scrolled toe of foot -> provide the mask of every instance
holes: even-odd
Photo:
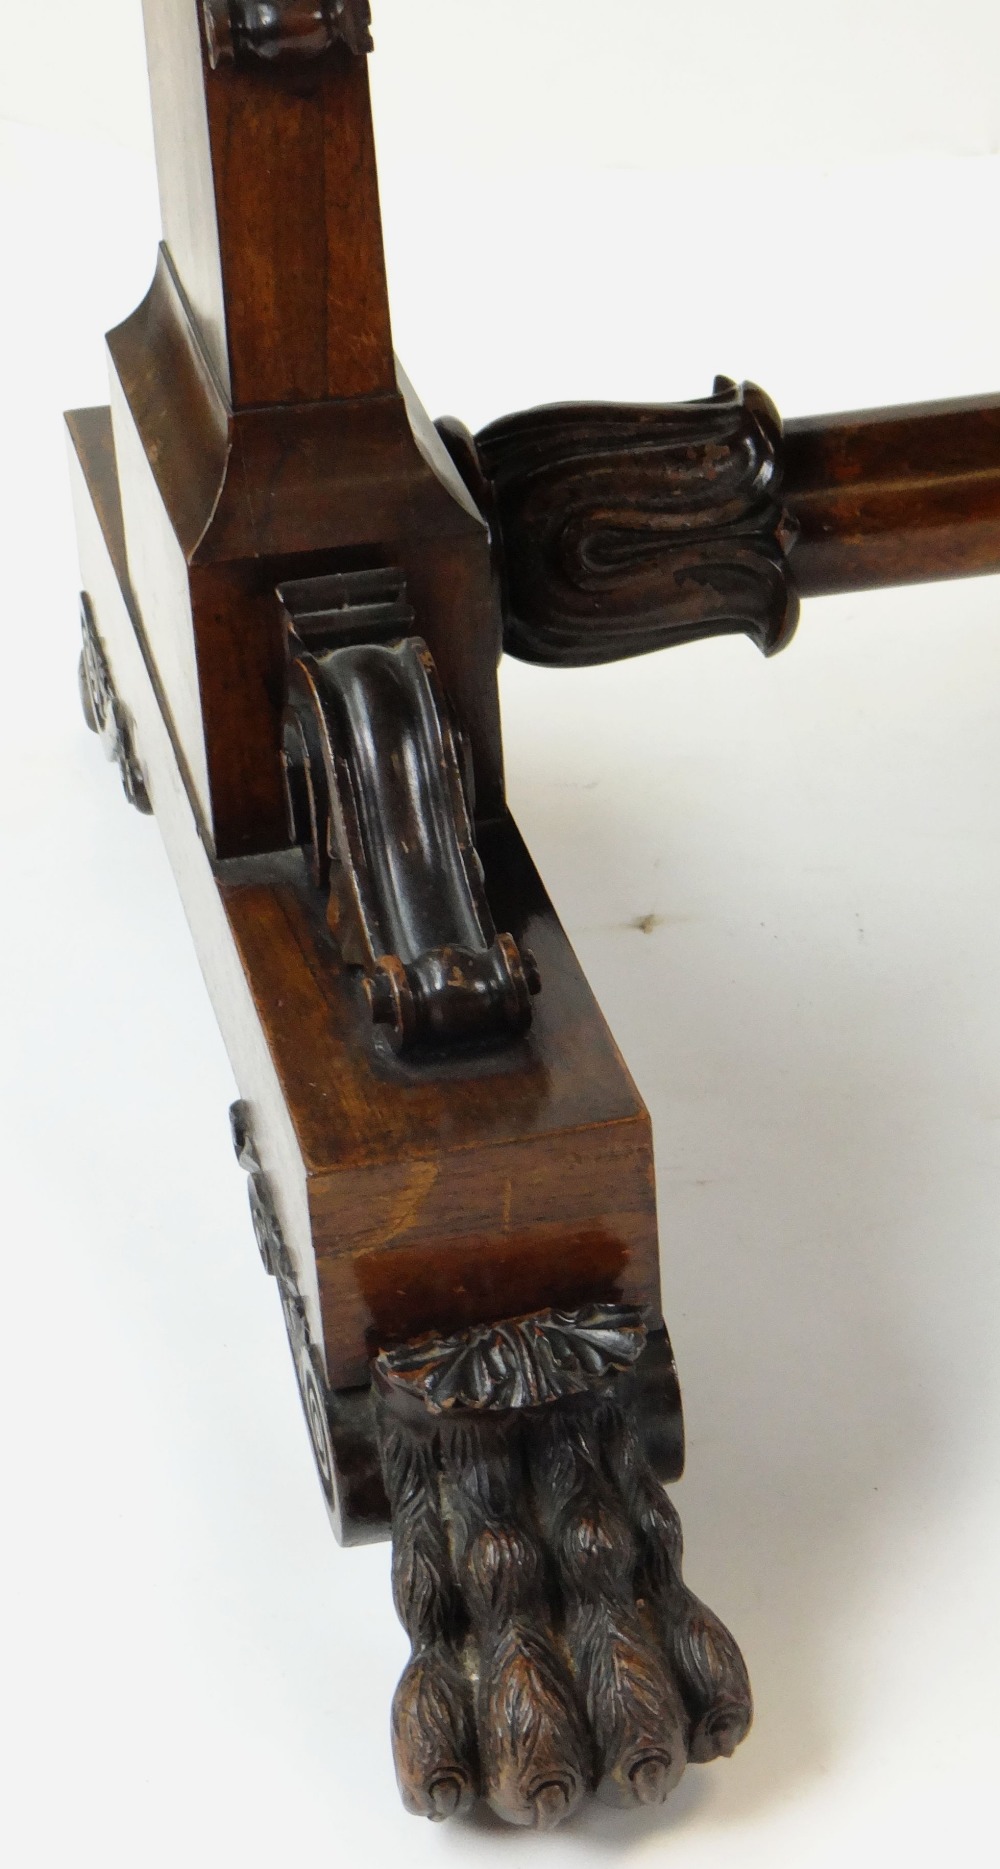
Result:
[[[601,1618],[591,1617],[592,1627],[583,1648],[588,1674],[587,1703],[597,1762],[596,1794],[602,1802],[620,1808],[661,1805],[678,1783],[687,1765],[687,1722],[677,1689],[655,1644],[637,1626],[631,1634],[625,1634],[610,1613]]]
[[[410,1813],[439,1823],[470,1810],[479,1794],[470,1690],[457,1670],[432,1653],[411,1662],[398,1685],[392,1707],[392,1736],[397,1778],[404,1806]]]
[[[680,1777],[670,1753],[665,1752],[642,1759],[633,1765],[628,1777],[633,1799],[639,1806],[655,1806],[664,1803]]]
[[[441,1822],[459,1814],[462,1810],[470,1808],[475,1798],[475,1789],[468,1777],[452,1772],[436,1777],[427,1788],[429,1807],[427,1814],[432,1821]]]
[[[481,1695],[479,1725],[483,1764],[483,1791],[496,1814],[509,1824],[549,1831],[570,1817],[584,1798],[589,1783],[588,1748],[571,1686],[545,1639],[515,1626],[494,1658]]]
[[[686,1766],[687,1758],[682,1745],[673,1751],[668,1744],[658,1749],[638,1756],[631,1753],[599,1777],[595,1786],[595,1794],[600,1802],[612,1808],[652,1807],[663,1804],[678,1784]]]
[[[743,1656],[726,1626],[694,1596],[682,1588],[676,1591],[667,1611],[669,1656],[691,1720],[688,1754],[693,1763],[709,1763],[732,1756],[749,1731],[753,1718],[752,1692]]]
[[[579,1780],[562,1779],[545,1782],[531,1794],[530,1803],[533,1812],[532,1827],[542,1831],[552,1830],[569,1817],[576,1808],[583,1794],[583,1785]]]
[[[586,1794],[588,1781],[573,1766],[556,1768],[553,1775],[525,1780],[513,1762],[499,1771],[488,1788],[488,1801],[495,1814],[510,1825],[542,1831],[552,1831],[574,1814]]]
[[[741,1703],[725,1703],[709,1711],[693,1728],[689,1744],[689,1757],[693,1763],[706,1764],[719,1759],[731,1758],[748,1733],[752,1720],[752,1709],[745,1701]]]

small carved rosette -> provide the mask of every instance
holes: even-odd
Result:
[[[519,1319],[445,1340],[429,1338],[377,1359],[383,1468],[393,1519],[395,1603],[412,1644],[412,1656],[394,1697],[392,1731],[398,1781],[408,1810],[439,1820],[468,1809],[481,1795],[506,1822],[546,1830],[566,1819],[590,1790],[616,1806],[663,1802],[689,1763],[730,1755],[751,1726],[752,1701],[745,1665],[732,1636],[683,1583],[681,1523],[648,1464],[621,1382],[644,1348],[645,1328],[637,1311],[610,1305]]]

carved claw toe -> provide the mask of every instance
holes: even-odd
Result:
[[[634,1425],[622,1409],[605,1410],[598,1429],[604,1474],[616,1475],[637,1533],[640,1587],[648,1602],[688,1719],[688,1760],[700,1764],[731,1756],[750,1730],[753,1718],[753,1697],[745,1662],[736,1641],[720,1619],[689,1590],[682,1579],[683,1537],[679,1515],[646,1463]]]
[[[495,1813],[512,1825],[549,1830],[573,1814],[586,1792],[589,1778],[587,1742],[578,1716],[572,1683],[547,1640],[522,1626],[514,1626],[483,1660],[484,1674],[479,1710],[479,1739],[483,1768],[483,1792]]]
[[[688,1755],[693,1762],[710,1763],[721,1757],[730,1758],[749,1731],[753,1715],[752,1695],[744,1660],[733,1637],[721,1622],[695,1598],[684,1592],[685,1601],[672,1617],[668,1608],[668,1651],[692,1721]]]
[[[657,1640],[641,1621],[636,1599],[638,1543],[623,1500],[602,1469],[598,1411],[588,1397],[568,1407],[553,1408],[526,1419],[525,1434],[534,1501],[555,1562],[568,1646],[594,1744],[596,1793],[603,1801],[621,1806],[665,1797],[678,1781],[686,1763],[686,1721],[680,1698]]]
[[[475,1766],[475,1739],[470,1686],[455,1664],[438,1650],[411,1659],[394,1696],[391,1721],[393,1750],[398,1782],[404,1806],[410,1813],[440,1822],[470,1808],[479,1794]]]
[[[441,1500],[458,1587],[478,1655],[479,1690],[477,1712],[483,1795],[505,1821],[526,1827],[551,1828],[575,1810],[588,1785],[588,1748],[570,1676],[558,1653],[547,1603],[544,1553],[527,1507],[519,1432],[499,1432],[484,1419],[442,1429],[439,1439]]]
[[[545,1782],[533,1792],[531,1800],[533,1826],[542,1832],[554,1829],[572,1813],[582,1794],[582,1786],[578,1782],[562,1779]]]
[[[634,1766],[630,1775],[631,1788],[636,1802],[644,1806],[654,1806],[664,1803],[675,1783],[673,1759],[664,1755],[642,1760]]]

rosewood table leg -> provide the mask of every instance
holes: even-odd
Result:
[[[712,397],[675,408],[572,405],[512,415],[473,438],[457,421],[429,421],[393,355],[367,74],[368,0],[144,0],[165,237],[149,297],[109,339],[111,406],[68,417],[83,586],[82,702],[133,804],[156,815],[240,1088],[232,1128],[265,1271],[276,1281],[325,1500],[341,1543],[392,1537],[394,1601],[413,1648],[391,1714],[397,1775],[408,1809],[441,1820],[484,1798],[510,1824],[551,1828],[592,1791],[617,1806],[660,1803],[688,1764],[731,1755],[753,1718],[748,1674],[733,1637],[683,1582],[681,1525],[664,1489],[683,1469],[680,1395],[662,1312],[651,1123],[506,807],[497,676],[500,650],[558,666],[604,661],[739,630],[770,654],[788,644],[810,593],[1000,569],[1000,398],[783,424],[764,392],[719,378]]]

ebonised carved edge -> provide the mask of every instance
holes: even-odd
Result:
[[[438,427],[469,489],[491,523],[504,589],[504,647],[513,656],[551,667],[601,664],[717,634],[747,633],[767,655],[788,644],[799,620],[799,600],[785,563],[797,531],[783,501],[783,436],[780,415],[762,389],[719,377],[712,397],[684,404],[642,407],[608,404],[556,405],[509,416],[473,436],[450,417]]]
[[[752,1724],[752,1699],[745,1665],[732,1635],[683,1583],[681,1522],[644,1455],[634,1411],[625,1398],[621,1380],[643,1350],[645,1332],[639,1312],[610,1305],[506,1321],[444,1341],[431,1337],[379,1357],[375,1365],[383,1470],[392,1511],[394,1600],[413,1649],[392,1704],[392,1736],[398,1781],[406,1809],[437,1821],[467,1810],[481,1797],[510,1824],[548,1830],[573,1814],[589,1790],[615,1806],[659,1804],[674,1788],[688,1764],[731,1755]]]

